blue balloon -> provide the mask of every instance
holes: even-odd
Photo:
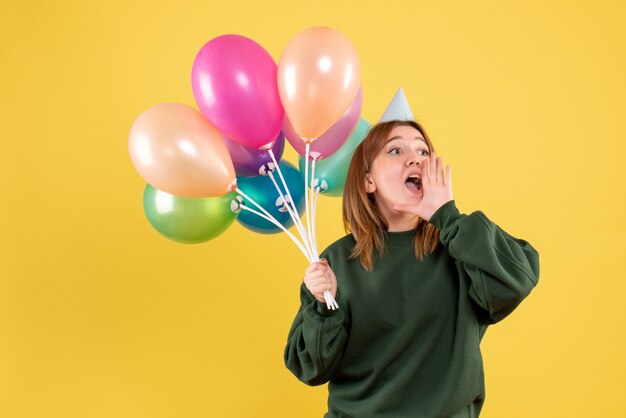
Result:
[[[287,229],[293,225],[291,217],[280,200],[280,196],[269,176],[256,176],[254,177],[237,177],[237,186],[241,191],[253,199]],[[278,164],[294,201],[299,216],[304,212],[304,177],[291,163],[283,160]],[[283,232],[280,228],[268,221],[249,211],[242,209],[237,217],[237,221],[246,228],[258,233],[269,234]],[[272,173],[284,196],[287,197],[281,180],[277,170]],[[262,212],[244,197],[243,202],[247,207]]]

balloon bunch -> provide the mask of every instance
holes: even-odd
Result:
[[[253,40],[239,35],[223,35],[210,40],[200,49],[193,63],[191,79],[194,98],[200,111],[183,104],[173,103],[158,104],[142,112],[132,125],[129,141],[131,159],[138,172],[147,182],[143,197],[144,210],[151,225],[161,234],[177,242],[196,243],[212,239],[227,229],[235,218],[248,229],[263,233],[285,232],[311,263],[319,259],[315,230],[316,205],[320,192],[335,196],[342,195],[349,158],[368,131],[370,125],[360,117],[363,97],[360,85],[360,64],[355,48],[343,34],[328,27],[314,27],[297,34],[287,45],[277,65],[267,51]],[[300,171],[286,161],[281,161],[286,139],[299,154]],[[326,291],[325,299],[329,309],[337,309],[336,300]],[[286,228],[296,226],[300,240]],[[306,226],[301,218],[304,211]]]

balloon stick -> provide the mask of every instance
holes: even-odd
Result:
[[[290,192],[279,165],[271,148],[268,152],[277,170],[283,186],[291,202],[295,202],[294,201],[290,193]],[[310,242],[310,238],[306,231],[302,222],[299,216],[300,215],[296,215],[294,220],[299,226],[302,231],[302,237],[303,241]]]
[[[276,226],[283,230],[292,240],[295,243],[305,256],[306,258],[310,260],[307,250],[303,246],[292,233],[291,233],[279,222],[273,217],[271,215],[268,217],[257,211],[242,204],[238,207],[250,212],[272,223]]]
[[[315,231],[311,231],[311,208],[309,205],[309,201],[308,196],[313,187],[312,186],[314,179],[311,180],[311,187],[308,187],[308,162],[310,154],[310,140],[305,141],[305,200],[306,206],[305,211],[307,218],[307,225],[309,232],[309,236],[311,239],[311,247],[316,248],[314,235]],[[330,292],[327,289],[324,293],[324,298],[326,302],[327,308],[333,310],[338,308],[338,304]],[[319,261],[319,253],[316,249],[314,261]],[[312,169],[314,169],[314,163],[318,156],[316,156],[314,160]]]
[[[297,208],[295,207],[295,203],[287,199],[283,193],[275,179],[272,171],[268,171],[267,174],[270,178],[279,194],[285,204],[285,206],[289,213],[293,222],[296,227],[309,256],[308,259],[313,259],[313,252],[308,240],[306,239],[306,235],[299,220],[299,217],[297,212]]]

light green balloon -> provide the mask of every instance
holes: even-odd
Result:
[[[322,193],[331,196],[342,196],[343,194],[348,169],[354,152],[356,148],[363,140],[372,126],[364,119],[360,117],[357,125],[349,137],[339,150],[329,157],[316,162],[314,177],[325,181],[328,185],[328,189]],[[305,160],[301,155],[299,158],[299,167],[301,172],[305,172]],[[312,165],[309,161],[309,180],[311,177],[311,171]]]
[[[231,211],[230,204],[237,194],[232,192],[222,196],[201,198],[185,197],[176,196],[159,190],[148,184],[144,190],[143,201],[144,211],[151,225],[162,235],[171,240],[182,243],[201,243],[214,238],[226,230],[232,223],[237,215]]]

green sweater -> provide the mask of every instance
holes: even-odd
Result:
[[[488,325],[498,322],[512,312],[537,284],[539,273],[538,253],[528,242],[510,236],[479,211],[467,215],[459,213],[453,200],[440,207],[429,221],[440,230],[441,245],[421,261],[416,258],[413,245],[414,231],[385,233],[383,259],[375,261],[373,272],[364,271],[358,259],[348,258],[355,244],[353,236],[348,235],[329,246],[323,253],[336,275],[338,283],[337,301],[340,309],[331,311],[313,297],[303,284],[301,288],[301,306],[292,325],[285,350],[285,365],[298,379],[312,386],[329,382],[328,417],[379,418],[428,418],[477,417],[484,403],[485,390],[482,358],[479,345]]]

